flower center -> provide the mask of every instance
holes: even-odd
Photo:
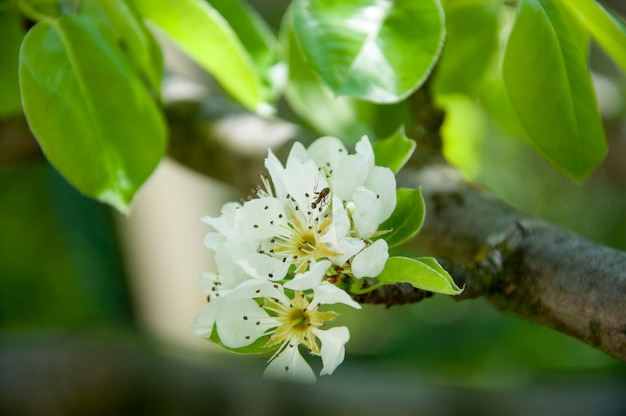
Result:
[[[315,236],[312,232],[304,232],[300,234],[297,243],[297,247],[296,249],[301,255],[306,256],[311,254],[314,252],[317,245],[317,240]]]
[[[302,309],[297,309],[293,308],[288,314],[286,318],[286,324],[290,326],[293,330],[298,331],[306,331],[309,329],[311,318],[306,310]]]
[[[287,343],[292,343],[293,345],[304,344],[312,354],[319,355],[319,347],[315,340],[315,336],[313,330],[318,328],[326,322],[335,318],[338,314],[333,311],[328,311],[322,312],[311,306],[305,294],[300,291],[296,291],[293,298],[289,304],[280,303],[275,300],[266,300],[265,308],[276,313],[276,318],[280,324],[271,335],[265,347],[270,348],[277,345],[283,345]]]

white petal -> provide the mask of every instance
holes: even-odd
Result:
[[[282,179],[284,172],[284,167],[270,149],[268,149],[268,155],[265,160],[265,166],[269,173],[275,191],[276,197],[280,198],[284,197],[286,193],[282,184]]]
[[[215,251],[226,239],[226,238],[223,234],[216,232],[210,232],[212,233],[207,233],[204,240],[204,245],[208,248]]]
[[[333,196],[332,205],[333,225],[336,232],[337,238],[341,238],[347,235],[350,229],[350,221],[346,211],[339,197],[335,195]]]
[[[342,201],[348,201],[352,199],[352,197],[358,186],[362,186],[369,173],[369,168],[365,159],[359,155],[348,155],[335,170],[331,179],[333,187],[333,191]]]
[[[284,350],[274,357],[265,370],[263,376],[267,378],[302,382],[309,383],[314,383],[316,378],[314,373],[306,361],[299,352],[297,344],[292,346],[287,345]]]
[[[236,300],[260,298],[264,297],[267,298],[275,298],[280,302],[289,304],[290,300],[284,293],[284,291],[281,285],[267,280],[259,279],[249,279],[239,285],[228,294],[228,300]]]
[[[308,290],[317,287],[321,282],[326,272],[331,265],[331,262],[327,260],[323,260],[306,272],[301,274],[296,274],[293,280],[286,282],[283,287],[294,290]]]
[[[347,238],[340,239],[337,244],[332,247],[332,249],[342,254],[338,256],[331,257],[330,260],[335,264],[341,266],[345,264],[347,260],[355,255],[359,252],[364,248],[365,244],[363,240],[359,238],[345,237]]]
[[[242,208],[239,224],[239,231],[243,237],[255,239],[266,239],[282,234],[283,230],[281,226],[286,227],[287,223],[284,207],[282,202],[275,198],[269,197],[265,197],[247,201]]]
[[[358,254],[354,258],[351,262],[353,275],[358,278],[369,277],[377,277],[382,271],[389,256],[387,243],[384,239],[379,239],[370,246],[364,249]]]
[[[206,216],[202,218],[202,221],[210,225],[219,233],[224,235],[228,239],[237,238],[239,234],[236,225],[240,212],[241,204],[234,202],[223,204],[220,217],[212,217]]]
[[[364,158],[366,161],[368,168],[373,168],[375,160],[374,159],[374,154],[372,146],[367,136],[363,136],[360,141],[356,144],[355,149],[356,153]]]
[[[319,167],[324,167],[329,170],[333,170],[347,157],[348,153],[344,145],[338,138],[330,136],[324,136],[316,140],[308,147],[307,151]]]
[[[396,206],[396,182],[394,174],[390,169],[385,167],[375,166],[370,172],[364,186],[373,191],[377,196],[380,202],[380,215],[378,221],[380,224],[387,219],[393,212]]]
[[[287,169],[293,166],[301,165],[305,163],[309,160],[309,156],[306,151],[303,145],[299,142],[295,142],[292,147],[288,156],[286,166]]]
[[[217,313],[220,306],[220,301],[212,301],[204,306],[198,313],[195,317],[192,326],[191,326],[197,336],[207,337],[211,335],[214,325],[216,318]]]
[[[378,219],[380,216],[380,202],[373,191],[369,190],[364,187],[359,186],[354,194],[354,198],[355,208],[352,214],[354,225],[360,237],[367,238],[371,236],[377,231],[379,223]]]
[[[224,289],[232,289],[244,281],[250,278],[235,261],[235,257],[254,252],[255,251],[246,244],[242,244],[239,240],[226,240],[215,252],[215,256],[214,258],[218,272],[220,276],[220,282]]]
[[[323,365],[320,375],[331,375],[337,367],[342,363],[345,357],[345,344],[349,341],[350,337],[349,331],[347,327],[336,327],[326,330],[314,329],[313,332],[321,341],[321,349],[320,353]]]
[[[306,212],[310,210],[312,204],[317,198],[320,192],[328,186],[323,174],[320,173],[315,165],[312,163],[303,165],[293,166],[286,169],[285,174],[283,178],[283,182],[288,193],[295,199],[297,204],[302,212]],[[313,209],[314,219],[319,215],[319,211]]]
[[[203,290],[205,294],[210,294],[211,288],[215,285],[217,280],[217,276],[213,273],[208,272],[204,271],[200,271],[197,277],[197,281],[199,285]]]
[[[345,291],[330,283],[324,283],[314,288],[314,295],[311,304],[315,307],[325,304],[331,304],[342,303],[360,310],[361,306],[350,297]]]
[[[264,334],[268,329],[277,325],[273,319],[268,316],[263,308],[259,307],[257,303],[251,299],[244,299],[240,300],[225,298],[219,301],[224,305],[218,309],[217,316],[215,317],[218,334],[221,342],[226,346],[232,348],[240,348],[249,345]]]
[[[290,265],[288,262],[284,262],[279,259],[270,256],[266,254],[256,253],[251,253],[249,254],[237,255],[233,256],[234,261],[242,268],[245,273],[251,277],[259,279],[267,279],[276,281],[284,279]]]

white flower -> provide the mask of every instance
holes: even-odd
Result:
[[[395,208],[396,204],[396,185],[394,173],[388,168],[375,165],[373,149],[367,137],[363,137],[356,145],[356,154],[349,155],[347,151],[339,139],[328,136],[317,140],[308,148],[308,153],[319,166],[324,166],[328,173],[328,180],[333,191],[347,206],[359,236],[365,238],[371,237],[377,230],[379,225],[389,217]]]
[[[299,346],[306,347],[311,354],[321,356],[323,366],[320,375],[331,374],[343,360],[350,331],[345,327],[324,329],[325,324],[336,317],[338,313],[319,307],[339,303],[360,308],[347,292],[334,285],[340,282],[347,287],[351,280],[377,276],[383,269],[388,258],[388,244],[382,239],[375,240],[381,223],[390,216],[396,205],[395,178],[391,170],[375,165],[373,148],[366,136],[356,145],[356,153],[351,155],[337,138],[325,137],[316,141],[307,149],[300,143],[294,144],[284,166],[270,150],[264,164],[270,176],[262,178],[263,187],[257,191],[257,197],[242,204],[231,203],[224,206],[219,217],[202,218],[216,230],[206,235],[205,245],[215,252],[216,273],[201,273],[198,280],[209,302],[197,315],[192,326],[198,336],[215,337],[227,348],[237,350],[257,342],[255,348],[267,337],[264,347],[274,352],[265,372],[265,376],[314,381],[315,375],[300,353]]]
[[[315,382],[315,376],[297,348],[302,344],[311,354],[321,356],[323,365],[320,375],[331,374],[344,359],[345,345],[349,339],[349,330],[345,327],[322,329],[325,324],[336,317],[337,313],[333,311],[319,311],[320,306],[341,303],[357,308],[361,308],[346,292],[329,283],[323,283],[313,288],[312,299],[304,291],[296,290],[291,296],[285,292],[283,286],[266,281],[257,280],[244,283],[230,294],[228,300],[218,312],[215,321],[220,340],[226,347],[239,348],[249,345],[262,337],[268,337],[265,347],[276,350],[270,361],[264,375],[273,378],[285,378],[308,382]],[[262,307],[257,302],[260,298]]]

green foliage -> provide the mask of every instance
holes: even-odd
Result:
[[[21,106],[16,86],[16,72],[19,42],[20,91],[25,112],[31,128],[52,164],[81,191],[124,210],[164,153],[165,125],[158,104],[163,71],[160,47],[147,27],[167,36],[219,82],[232,98],[253,111],[290,117],[292,111],[319,135],[334,135],[352,144],[365,133],[371,137],[384,136],[410,121],[408,97],[435,72],[429,85],[438,103],[446,108],[452,121],[444,133],[447,158],[477,167],[486,161],[474,155],[466,136],[478,137],[494,122],[509,134],[529,139],[540,153],[556,167],[577,180],[583,180],[603,159],[607,148],[587,61],[590,34],[621,67],[626,70],[626,29],[622,22],[593,0],[519,0],[514,14],[509,2],[481,0],[407,0],[388,2],[369,0],[294,0],[283,17],[280,40],[276,39],[267,24],[244,0],[93,0],[74,4],[22,0],[0,3],[0,32],[4,41],[0,48],[0,118],[19,111]],[[400,140],[377,145],[377,156],[397,172],[398,164],[391,166],[395,146],[402,155],[408,142]],[[38,23],[25,35],[21,22],[26,17]],[[284,96],[287,106],[274,106]]]
[[[22,20],[21,16],[17,12],[10,10],[4,10],[0,9],[0,39],[3,39],[0,43],[0,118],[9,115],[17,113],[21,110],[20,95],[18,80],[18,53],[21,40],[24,32],[21,26]]]
[[[228,21],[209,4],[201,0],[182,0],[174,2],[163,0],[134,0],[135,5],[143,17],[150,20],[166,33],[177,45],[199,64],[208,71],[240,102],[255,111],[267,111],[267,104],[263,96],[264,89],[260,73],[250,53],[247,51]],[[247,34],[246,38],[255,49],[255,55],[260,62],[265,62],[265,53],[258,53],[267,47],[265,34],[253,33],[257,26],[252,23],[251,18],[238,17],[245,14],[245,9],[241,8],[234,13],[230,10],[232,16],[237,16],[236,24]]]
[[[435,259],[428,257],[424,257],[415,259],[404,257],[392,257],[387,260],[385,267],[381,273],[377,278],[381,283],[388,284],[394,284],[402,282],[406,282],[417,288],[428,291],[451,295],[457,295],[461,293],[463,289],[459,288],[449,274],[439,265]]]
[[[530,139],[546,157],[574,178],[581,180],[589,174],[604,157],[607,149],[602,125],[589,72],[586,65],[586,50],[582,48],[572,28],[572,21],[552,2],[545,0],[523,0],[520,4],[518,14],[509,39],[503,64],[503,76],[511,102]]]
[[[369,0],[355,0],[340,2],[329,0],[295,0],[294,5],[294,30],[305,54],[326,84],[338,95],[346,95],[380,103],[396,102],[406,97],[423,83],[430,72],[439,55],[444,37],[444,16],[439,0],[384,2]]]
[[[211,0],[210,4],[228,23],[235,32],[239,40],[252,60],[261,78],[262,86],[262,97],[266,100],[273,101],[280,92],[271,72],[273,67],[278,63],[278,43],[271,30],[262,18],[250,7],[245,3],[239,0]]]
[[[398,130],[391,136],[383,140],[380,140],[373,143],[373,149],[375,156],[376,164],[390,168],[396,174],[405,164],[414,152],[416,145],[415,141],[408,138],[405,133],[403,128]]]
[[[79,14],[90,16],[97,21],[99,25],[108,27],[115,35],[118,45],[126,58],[141,78],[147,80],[149,88],[160,95],[161,83],[163,75],[163,65],[161,51],[155,39],[143,24],[137,14],[125,0],[99,0],[82,2]]]
[[[449,0],[444,2],[444,7],[446,19],[446,43],[438,63],[433,82],[433,88],[438,93],[470,93],[474,91],[482,80],[497,51],[498,44],[499,4],[491,0],[481,0],[469,2],[465,0]]]
[[[626,27],[618,18],[610,13],[598,3],[592,0],[558,0],[558,4],[562,7],[569,8],[584,27],[591,32],[596,40],[605,50],[621,67],[623,71],[626,71]]]
[[[424,201],[420,189],[396,189],[397,203],[396,207],[390,218],[381,224],[379,228],[382,231],[390,231],[382,235],[390,247],[398,246],[412,239],[419,231],[423,224],[426,210]]]
[[[164,152],[165,128],[162,116],[152,97],[120,49],[112,32],[88,16],[67,15],[54,20],[40,22],[26,34],[20,50],[20,83],[24,110],[31,128],[49,160],[81,192],[108,203],[122,211],[126,211],[135,193],[157,165]]]
[[[288,82],[285,89],[285,95],[294,111],[310,126],[320,134],[340,137],[345,141],[356,142],[363,135],[372,133],[367,125],[374,112],[374,106],[370,103],[345,96],[336,96],[319,78],[304,56],[302,49],[296,39],[293,28],[293,19],[288,17],[282,29],[281,40],[284,51],[284,58],[288,66]]]

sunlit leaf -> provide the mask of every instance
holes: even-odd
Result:
[[[597,166],[606,154],[607,146],[589,71],[586,62],[586,51],[581,49],[579,40],[568,18],[552,2],[545,0],[523,0],[520,4],[516,20],[509,38],[503,64],[503,78],[512,104],[530,139],[541,153],[555,165],[574,178],[581,181]]]
[[[201,66],[213,75],[228,92],[241,103],[254,111],[266,112],[268,106],[263,99],[263,86],[258,72],[251,57],[227,21],[208,3],[202,0],[132,0],[142,16],[150,20],[166,33],[176,44]]]
[[[342,1],[326,0],[297,0],[294,4],[294,26],[297,37],[305,54],[326,84],[338,95],[348,95],[380,103],[389,103],[401,100],[421,85],[429,74],[440,53],[445,32],[443,11],[439,0],[401,1],[359,0]]]
[[[498,48],[498,32],[500,4],[491,0],[478,0],[469,2],[465,0],[449,0],[444,2],[444,7],[446,15],[446,40],[437,66],[433,84],[434,90],[438,93],[470,93],[480,83]]]
[[[40,22],[28,32],[21,46],[19,71],[23,105],[30,127],[51,163],[80,191],[112,205],[121,211],[126,211],[135,193],[155,168],[164,153],[165,141],[165,127],[163,118],[150,93],[118,47],[114,35],[105,27],[99,26],[96,21],[84,16],[64,16],[51,23]]]
[[[559,0],[559,4],[571,10],[575,15],[591,33],[596,40],[615,61],[619,64],[623,71],[626,71],[626,26],[614,16],[609,13],[602,5],[592,0]]]
[[[434,258],[427,257],[417,258],[418,259],[403,257],[390,257],[381,273],[377,278],[381,282],[387,284],[395,284],[403,282],[408,283],[419,289],[437,293],[452,295],[457,295],[464,290],[458,287],[452,278],[437,262]]]
[[[278,47],[277,40],[268,25],[256,11],[245,2],[240,0],[211,0],[210,4],[224,17],[235,32],[249,54],[260,74],[264,86],[267,90],[264,96],[273,98],[277,95],[284,80],[280,79],[281,74],[273,73],[278,60]]]
[[[487,122],[484,114],[480,107],[470,98],[461,94],[440,94],[437,98],[437,105],[446,111],[446,116],[440,130],[443,141],[443,153],[447,161],[462,171],[467,178],[476,179],[485,162],[482,159],[482,143],[486,136]]]
[[[159,47],[152,35],[147,29],[127,0],[98,0],[82,2],[79,14],[88,15],[100,24],[109,26],[116,37],[118,44],[128,60],[135,68],[142,78],[145,78],[151,88],[159,95],[163,73],[163,66],[162,55]]]
[[[293,32],[290,18],[287,18],[287,23],[283,27],[281,42],[285,53],[288,66],[288,81],[285,92],[289,104],[297,114],[301,118],[320,134],[341,137],[343,141],[355,143],[364,135],[370,135],[371,131],[366,123],[373,118],[374,107],[371,103],[344,96],[336,96],[320,79],[306,60]]]
[[[18,13],[9,9],[4,10],[0,9],[0,112],[0,118],[12,114],[17,113],[21,111],[20,93],[18,79],[18,55],[21,41],[25,31],[21,28],[22,19]]]
[[[402,128],[386,139],[377,141],[372,144],[375,156],[376,165],[388,167],[395,173],[399,171],[409,159],[415,150],[416,145],[415,141],[408,138],[405,133],[403,128]]]
[[[422,227],[425,215],[425,204],[420,189],[405,189],[401,188],[396,190],[397,202],[396,208],[389,219],[388,219],[379,226],[379,230],[384,231],[391,230],[387,233],[381,236],[385,239],[390,247],[398,246],[412,239],[419,231]]]

